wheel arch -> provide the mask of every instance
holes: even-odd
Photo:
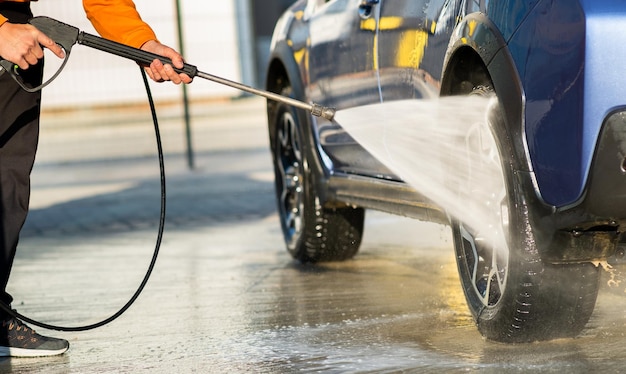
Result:
[[[277,43],[272,51],[265,77],[265,84],[266,90],[275,93],[280,94],[285,87],[291,86],[294,97],[300,99],[304,97],[304,88],[301,82],[298,65],[293,57],[293,51],[286,41],[282,41]],[[276,114],[277,102],[267,99],[267,107],[270,141],[274,140],[275,130],[272,125],[273,121],[272,116]],[[275,145],[271,144],[273,151]]]
[[[267,69],[265,86],[268,91],[280,94],[281,90],[288,85],[292,87],[292,94],[295,99],[307,102],[308,98],[306,94],[305,83],[306,77],[302,74],[302,69],[294,57],[295,52],[287,41],[280,41],[275,46],[270,56],[270,62]],[[306,166],[306,172],[311,174],[320,194],[320,203],[323,205],[333,199],[327,183],[331,173],[329,165],[324,162],[315,128],[315,120],[309,112],[301,109],[297,109],[298,120],[303,128],[303,151],[309,154],[309,162]],[[267,105],[270,145],[274,153],[275,129],[272,125],[277,106],[275,101],[268,100]]]
[[[498,29],[488,17],[481,13],[472,13],[464,18],[455,29],[450,39],[448,50],[445,58],[440,92],[441,96],[468,94],[471,90],[480,85],[491,85],[497,94],[504,110],[503,123],[509,137],[523,140],[515,143],[515,151],[518,162],[516,168],[520,171],[529,172],[530,179],[532,170],[527,149],[523,115],[525,98],[522,84],[514,62],[510,54],[505,40]],[[533,190],[538,193],[535,183],[531,181],[534,186]]]

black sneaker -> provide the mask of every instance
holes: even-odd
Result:
[[[62,354],[69,349],[69,342],[63,339],[52,338],[43,336],[37,333],[32,329],[17,319],[13,318],[8,318],[0,322],[0,357],[40,357],[57,355]]]

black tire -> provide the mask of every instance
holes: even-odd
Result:
[[[493,212],[493,220],[501,229],[500,239],[484,240],[487,236],[465,223],[453,219],[452,228],[459,275],[468,305],[481,334],[488,339],[503,342],[528,342],[578,336],[590,317],[595,305],[599,286],[600,272],[592,263],[580,264],[562,264],[556,265],[542,262],[533,233],[541,228],[531,226],[532,208],[516,176],[516,162],[511,141],[505,130],[497,100],[493,100],[494,104],[490,110],[490,120],[483,126],[499,156],[499,162],[502,173],[502,194],[496,193],[496,200],[483,202],[497,207]],[[490,89],[485,92],[483,87],[481,94],[494,95]],[[468,153],[469,167],[472,155]],[[469,180],[467,189],[472,185]]]
[[[364,209],[348,207],[328,208],[323,207],[316,189],[315,177],[310,169],[312,153],[306,145],[298,110],[283,103],[278,103],[270,111],[270,137],[275,175],[275,189],[281,226],[288,251],[294,258],[302,262],[340,261],[352,258],[358,251],[362,237],[364,221]],[[285,87],[280,94],[284,96],[292,96],[291,87]]]

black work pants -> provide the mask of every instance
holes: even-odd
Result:
[[[13,298],[5,291],[8,281],[19,238],[20,231],[26,219],[29,204],[30,190],[30,175],[34,162],[39,133],[39,122],[41,93],[27,93],[5,72],[0,77],[0,299],[9,305]],[[0,3],[0,13],[14,23],[25,23],[32,16],[28,3]],[[22,74],[23,79],[33,86],[38,86],[42,80],[43,62],[38,65],[30,68]]]

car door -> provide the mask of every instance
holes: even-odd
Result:
[[[364,4],[373,0],[312,0],[318,4],[309,19],[310,38],[309,42],[310,56],[308,62],[308,95],[312,101],[339,109],[372,103],[380,100],[375,63],[374,36],[375,32],[375,12],[373,7]]]
[[[431,98],[439,95],[440,82],[442,73],[442,65],[450,36],[456,21],[457,8],[459,1],[455,0],[381,0],[378,37],[379,67],[382,100],[387,101],[405,99]]]
[[[307,65],[307,95],[311,101],[339,110],[369,104],[381,102],[377,65],[376,43],[378,0],[310,0],[315,2],[308,20],[310,35]],[[344,131],[337,123],[316,118],[315,125],[321,147],[331,160],[335,171],[376,176],[390,176],[391,172],[371,156]]]

